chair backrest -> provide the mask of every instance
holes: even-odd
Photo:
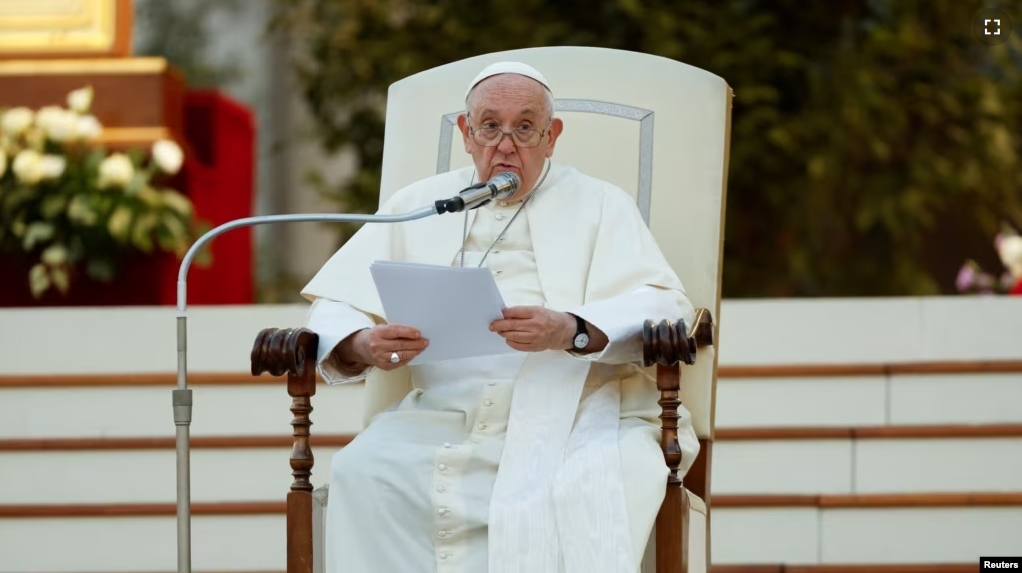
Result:
[[[464,110],[464,93],[472,78],[488,64],[499,61],[519,61],[537,68],[552,85],[557,112],[566,124],[552,159],[617,185],[633,196],[667,259],[679,275],[695,307],[711,309],[715,322],[719,315],[724,216],[732,92],[724,80],[705,71],[668,59],[634,52],[586,47],[545,47],[486,54],[430,69],[392,84],[388,95],[380,204],[402,187],[434,174],[471,165],[471,158],[464,150],[455,120]],[[682,379],[682,401],[691,413],[698,437],[713,439],[716,362],[715,350],[707,349],[693,366],[685,367]]]

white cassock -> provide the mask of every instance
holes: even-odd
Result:
[[[562,165],[551,164],[548,175],[500,240],[496,240],[521,205],[487,205],[464,215],[452,214],[396,224],[366,225],[339,250],[301,292],[314,302],[306,325],[320,336],[318,360],[322,374],[332,384],[366,380],[367,408],[372,415],[365,430],[332,459],[326,530],[326,564],[328,573],[635,573],[665,493],[667,470],[659,444],[659,393],[641,365],[643,320],[682,319],[691,325],[695,314],[675,273],[666,262],[632,200],[623,190]],[[464,266],[484,265],[490,268],[507,306],[540,305],[577,314],[607,334],[611,343],[601,352],[583,356],[556,350],[440,362],[385,372],[373,368],[354,376],[339,371],[328,357],[333,347],[352,332],[386,322],[368,267],[373,259],[458,266],[466,228]],[[427,178],[397,192],[379,213],[404,213],[450,196],[473,183],[475,169],[467,168]],[[687,411],[679,407],[679,436],[685,473],[700,449]]]

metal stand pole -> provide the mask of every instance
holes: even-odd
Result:
[[[186,305],[187,291],[186,280],[189,267],[202,246],[219,235],[237,228],[277,223],[312,222],[345,222],[394,223],[415,220],[442,213],[438,204],[405,214],[395,215],[331,214],[299,214],[253,217],[240,219],[223,224],[206,233],[195,242],[186,254],[179,269],[177,297],[177,389],[173,390],[172,400],[176,433],[177,477],[177,527],[178,573],[191,573],[191,517],[190,494],[190,452],[189,431],[192,415],[192,394],[187,385],[187,316]]]

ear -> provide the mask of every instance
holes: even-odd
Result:
[[[460,114],[457,119],[457,125],[463,136],[463,142],[466,153],[471,153],[469,127],[468,119],[466,114]]]
[[[548,158],[552,157],[557,140],[563,129],[563,121],[559,118],[554,118],[548,130],[549,141],[548,142],[545,156]]]

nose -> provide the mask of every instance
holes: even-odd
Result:
[[[497,147],[498,151],[506,155],[513,153],[516,149],[512,135],[504,133],[500,142]]]

